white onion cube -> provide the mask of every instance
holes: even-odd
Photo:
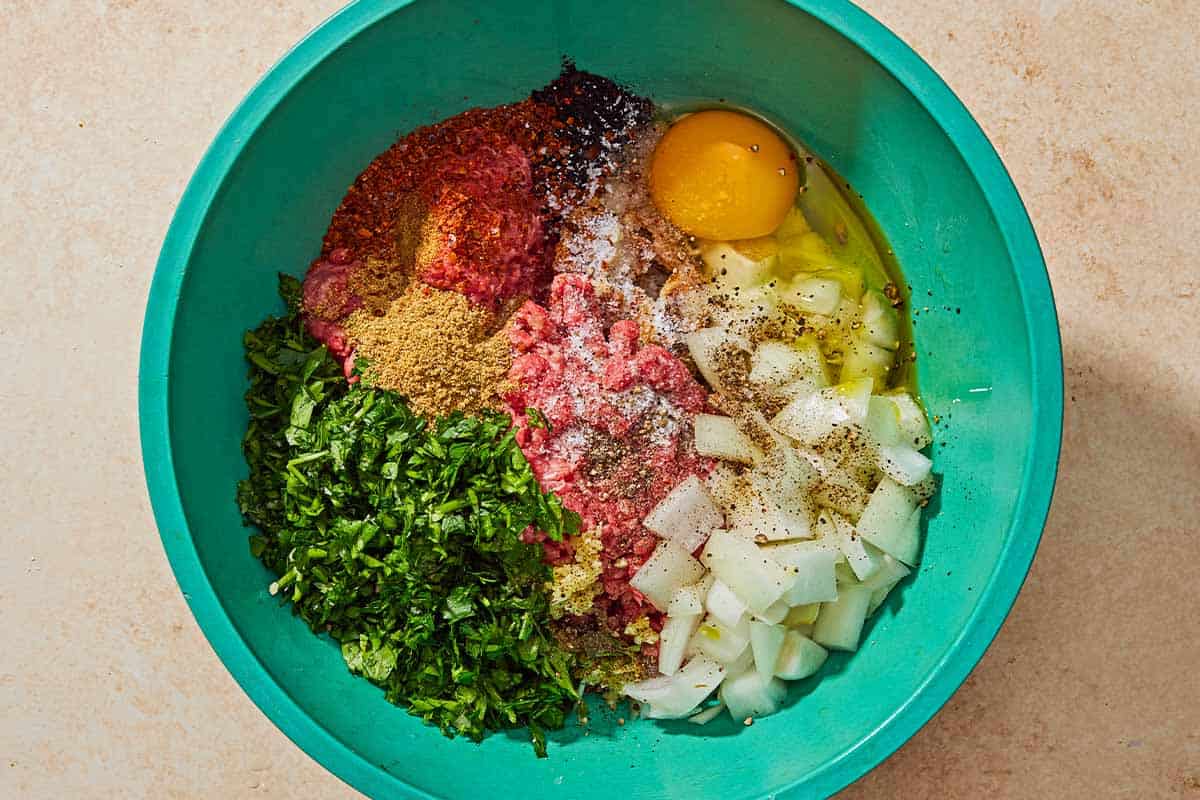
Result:
[[[694,419],[694,428],[695,448],[699,454],[730,461],[751,464],[762,458],[762,450],[744,433],[739,429],[733,419],[725,416],[706,414],[698,414]]]
[[[857,532],[869,542],[908,566],[916,563],[920,545],[918,525],[913,524],[914,512],[920,512],[912,492],[885,476],[871,495],[857,523]]]
[[[666,611],[677,590],[683,586],[694,583],[703,577],[704,567],[684,549],[678,544],[669,540],[660,541],[657,549],[635,574],[630,581],[631,586],[646,597],[658,610]]]
[[[792,584],[795,576],[765,553],[752,541],[726,531],[718,530],[711,535],[700,560],[724,583],[756,613],[763,612],[779,599]]]
[[[731,675],[721,684],[719,696],[729,710],[732,717],[739,723],[748,718],[758,718],[767,716],[778,711],[786,695],[786,683],[776,678],[765,678],[756,670],[750,669],[738,675]]]
[[[690,475],[669,492],[666,497],[642,520],[644,526],[662,537],[676,541],[686,550],[691,552],[701,545],[711,530],[723,524],[723,517],[701,480],[696,475]]]
[[[688,643],[700,623],[700,615],[689,616],[668,616],[660,633],[658,670],[665,675],[672,675],[676,673],[682,663]]]
[[[799,680],[809,677],[817,672],[826,661],[828,652],[818,644],[795,630],[786,630],[775,664],[775,676],[785,680]]]
[[[872,594],[871,589],[858,585],[840,587],[838,600],[828,603],[823,603],[815,624],[812,637],[814,641],[828,649],[853,651],[857,649]]]

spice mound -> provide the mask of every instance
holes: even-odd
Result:
[[[362,308],[349,315],[346,326],[347,335],[358,344],[355,355],[359,367],[365,363],[364,377],[368,384],[404,395],[415,412],[431,419],[457,411],[473,413],[500,405],[500,388],[512,362],[506,332],[494,330],[496,316],[486,309],[471,304],[462,294],[416,283],[379,315]]]

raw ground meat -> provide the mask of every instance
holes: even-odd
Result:
[[[603,594],[595,601],[610,626],[616,631],[646,613],[657,630],[663,619],[628,582],[654,550],[658,539],[640,521],[672,488],[689,475],[707,475],[714,462],[695,453],[691,419],[706,407],[706,391],[693,377],[684,363],[659,345],[638,345],[638,324],[626,319],[608,325],[591,283],[580,275],[556,275],[547,307],[528,301],[515,315],[509,336],[517,355],[509,375],[514,388],[506,397],[520,444],[544,490],[556,492],[567,507],[581,514],[585,527],[601,526]],[[547,542],[547,556],[554,564],[571,560],[570,546]],[[539,409],[548,425],[530,424],[529,408]]]

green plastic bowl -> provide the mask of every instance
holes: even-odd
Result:
[[[350,6],[303,41],[260,82],[218,135],[183,196],[161,253],[146,312],[140,371],[140,421],[145,470],[162,540],[184,595],[213,647],[248,695],[299,746],[354,787],[378,797],[646,798],[810,797],[833,793],[885,759],[935,713],[976,664],[1009,610],[1031,563],[1050,502],[1061,435],[1061,355],[1051,291],[1034,232],[1001,162],[970,115],[932,70],[880,24],[842,0],[723,2],[490,2],[373,0]],[[870,623],[858,654],[832,656],[819,678],[794,685],[788,709],[747,729],[725,718],[708,726],[640,721],[622,726],[598,713],[587,738],[573,725],[553,736],[550,759],[536,760],[522,732],[490,736],[482,745],[448,739],[384,700],[381,691],[348,673],[334,644],[313,634],[265,591],[271,576],[251,555],[232,493],[245,468],[238,445],[246,423],[241,333],[277,307],[275,272],[300,273],[316,254],[330,216],[354,176],[401,133],[472,106],[514,101],[555,76],[563,53],[660,101],[718,98],[763,112],[821,153],[862,193],[897,252],[915,297],[920,390],[931,413],[941,419],[933,462],[945,481],[928,529],[922,568]]]

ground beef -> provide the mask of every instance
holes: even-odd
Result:
[[[655,549],[658,538],[641,524],[641,519],[688,475],[706,475],[714,464],[694,451],[691,419],[706,408],[706,392],[681,361],[659,345],[639,346],[637,323],[624,319],[609,326],[591,283],[580,275],[556,275],[546,307],[529,301],[515,314],[509,336],[517,356],[508,376],[513,389],[505,396],[521,447],[544,489],[558,493],[567,507],[580,513],[586,527],[601,526],[603,593],[597,601],[600,615],[618,632],[640,615],[648,614],[656,630],[663,619],[628,582]],[[555,564],[572,558],[569,546],[547,542],[547,558]],[[537,408],[546,419],[544,424],[526,412]]]

